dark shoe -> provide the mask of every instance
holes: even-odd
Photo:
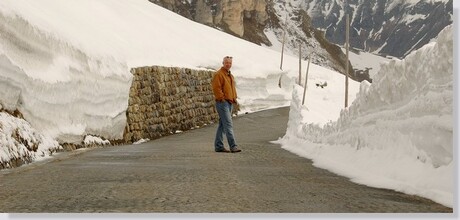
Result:
[[[222,148],[224,149],[214,150],[217,152],[224,153],[228,153],[231,151],[226,149],[227,148]]]
[[[231,153],[234,153],[241,152],[241,149],[240,149],[236,147],[232,149],[231,148]]]

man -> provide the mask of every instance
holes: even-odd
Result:
[[[230,70],[232,66],[232,57],[228,56],[223,58],[223,66],[214,74],[212,82],[213,92],[215,97],[216,105],[216,109],[218,113],[219,117],[219,123],[216,134],[214,145],[216,152],[222,152],[226,153],[230,152],[234,153],[241,152],[241,149],[239,149],[235,141],[233,129],[232,117],[231,117],[233,105],[237,103],[237,95],[234,78]],[[230,148],[230,151],[224,147],[223,138],[223,134],[225,134]]]

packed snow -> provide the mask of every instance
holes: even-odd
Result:
[[[45,159],[47,155],[51,155],[56,151],[62,148],[57,141],[47,136],[41,134],[41,132],[34,129],[26,120],[14,117],[4,112],[0,112],[0,161],[9,161],[13,158],[25,158],[25,160],[30,162]]]
[[[453,41],[452,25],[440,32],[436,43],[431,43],[411,54],[402,61],[393,61],[383,65],[372,84],[365,82],[361,83],[360,91],[351,106],[342,111],[338,120],[325,124],[315,122],[322,114],[311,110],[316,103],[301,104],[303,89],[299,85],[294,89],[286,135],[278,141],[285,149],[313,160],[314,165],[348,177],[355,182],[375,187],[387,188],[428,198],[449,207],[454,207],[454,176],[453,131],[454,120],[453,115]]]
[[[349,59],[352,64],[352,65],[355,70],[368,71],[370,78],[372,79],[377,76],[376,75],[380,69],[381,65],[384,64],[388,63],[392,60],[399,60],[396,58],[384,58],[380,56],[374,54],[361,51],[351,51],[350,49],[349,54]],[[342,49],[345,55],[347,49],[343,48]]]
[[[115,0],[90,0],[68,1],[46,0],[37,1],[17,0],[1,0],[0,7],[0,109],[11,111],[18,110],[24,115],[24,121],[2,113],[0,121],[0,140],[0,160],[12,159],[6,151],[21,151],[19,146],[5,150],[5,146],[14,142],[10,131],[19,130],[14,126],[25,127],[23,131],[41,139],[41,149],[34,157],[48,156],[59,147],[56,141],[63,142],[84,143],[105,142],[100,137],[111,139],[121,138],[126,122],[126,112],[132,77],[130,68],[157,65],[183,67],[197,69],[218,69],[221,65],[222,57],[229,55],[234,57],[232,70],[236,78],[242,112],[251,112],[284,106],[291,108],[286,136],[277,141],[286,149],[313,160],[315,165],[349,177],[353,181],[376,187],[388,188],[422,196],[452,207],[454,192],[453,115],[452,27],[446,29],[439,39],[401,61],[376,61],[374,84],[349,82],[349,108],[344,109],[344,75],[310,63],[305,102],[302,106],[304,88],[297,85],[298,57],[284,55],[283,71],[279,69],[281,49],[261,47],[184,18],[144,0],[132,0],[128,3]],[[305,59],[302,64],[304,82],[308,63]],[[315,85],[324,82],[328,85],[322,88]],[[281,78],[281,88],[277,85]],[[366,58],[358,62],[367,62]]]
[[[112,0],[94,1],[89,0],[68,2],[50,0],[36,1],[0,1],[0,17],[3,21],[1,27],[4,34],[0,35],[0,55],[2,92],[0,92],[3,106],[8,110],[18,109],[31,124],[39,130],[62,142],[78,143],[87,134],[97,135],[110,139],[121,138],[126,122],[125,114],[132,77],[130,69],[134,67],[155,65],[184,67],[198,69],[216,69],[220,67],[222,57],[231,54],[234,58],[233,70],[240,83],[240,98],[246,112],[259,110],[268,107],[284,106],[289,104],[291,88],[289,78],[283,80],[287,85],[282,88],[276,88],[280,75],[293,77],[297,69],[296,58],[287,56],[284,62],[286,67],[284,71],[279,70],[279,53],[268,48],[264,48],[186,19],[165,9],[143,0],[134,0],[127,4]],[[269,98],[269,102],[256,103]],[[261,84],[256,89],[252,84]],[[266,83],[259,83],[260,79]]]

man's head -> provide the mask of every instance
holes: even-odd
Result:
[[[228,72],[232,66],[232,57],[230,56],[225,56],[223,59],[223,66]]]

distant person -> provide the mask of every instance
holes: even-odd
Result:
[[[227,56],[223,58],[223,65],[214,75],[212,81],[213,92],[215,97],[216,105],[216,109],[218,113],[219,117],[219,123],[216,134],[214,145],[216,152],[225,152],[223,153],[233,152],[231,153],[241,152],[237,145],[234,137],[232,117],[232,113],[233,105],[237,105],[237,94],[235,86],[235,81],[230,69],[232,66],[232,57]],[[223,138],[224,133],[225,134],[230,148],[229,150],[224,147]]]

